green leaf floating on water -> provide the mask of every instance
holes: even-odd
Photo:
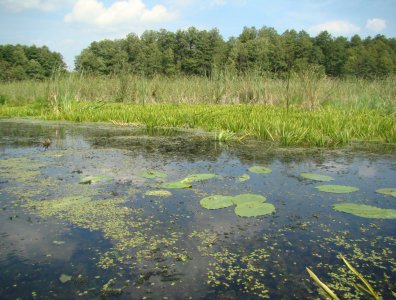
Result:
[[[202,199],[201,200],[200,202],[201,206],[207,209],[216,209],[225,208],[233,205],[233,200],[232,202],[233,197],[229,196],[218,195],[214,195],[212,196],[206,197]]]
[[[84,176],[86,177],[82,177],[80,182],[78,183],[83,184],[89,184],[104,181],[113,179],[111,178],[113,177],[105,176]]]
[[[61,274],[59,278],[59,281],[60,279],[61,283],[65,283],[71,280],[72,278],[72,276],[65,274]]]
[[[246,181],[250,179],[250,176],[248,174],[244,174],[240,176],[239,175],[238,179],[241,183],[242,182]]]
[[[177,189],[181,189],[190,188],[193,186],[189,183],[178,181],[176,182],[166,182],[160,185],[161,188]]]
[[[208,173],[203,173],[199,174],[192,174],[180,181],[186,183],[190,183],[194,182],[207,180],[218,176],[216,174]]]
[[[252,166],[254,167],[250,167],[248,170],[253,173],[263,174],[267,174],[272,172],[273,171],[269,168],[261,166]]]
[[[149,179],[159,178],[163,178],[167,177],[167,174],[163,172],[154,170],[145,170],[147,171],[137,174],[141,177]]]
[[[385,219],[396,219],[396,209],[385,209],[373,206],[361,204],[349,203],[340,203],[333,206],[336,211],[344,212],[347,213],[366,218]]]
[[[307,179],[319,181],[323,181],[325,182],[334,180],[335,179],[330,176],[324,175],[312,173],[302,173],[299,175]]]
[[[334,185],[319,185],[321,186],[316,186],[315,188],[322,192],[333,193],[350,193],[355,192],[359,190],[358,188],[352,186]]]
[[[150,196],[165,197],[169,197],[173,194],[172,193],[166,190],[156,190],[152,191],[148,191],[144,194],[148,196]]]
[[[396,197],[396,188],[380,188],[382,189],[377,189],[376,192],[379,193],[392,196],[395,197]]]
[[[251,202],[246,202],[248,203],[238,204],[235,208],[235,212],[238,216],[247,217],[252,217],[265,215],[273,213],[275,211],[275,207],[274,205],[269,203]]]
[[[232,201],[234,205],[238,205],[250,202],[255,202],[260,203],[265,201],[267,199],[264,196],[256,194],[241,194],[232,197]]]

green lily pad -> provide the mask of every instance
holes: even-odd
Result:
[[[177,189],[181,189],[190,188],[193,186],[189,183],[178,181],[176,182],[166,182],[160,185],[161,188]]]
[[[379,193],[392,196],[395,197],[396,197],[396,188],[380,188],[382,189],[377,189],[376,192]]]
[[[323,181],[325,182],[334,180],[335,179],[330,176],[324,175],[312,173],[302,173],[299,175],[307,179],[319,181]]]
[[[225,208],[233,205],[233,200],[232,202],[233,197],[229,196],[217,195],[213,195],[208,197],[203,198],[200,202],[201,206],[207,209],[216,209]]]
[[[322,192],[333,193],[350,193],[355,192],[359,190],[358,188],[352,186],[334,185],[319,185],[321,186],[316,186],[315,188]]]
[[[80,182],[78,183],[83,184],[89,184],[104,181],[113,179],[111,178],[113,177],[105,176],[84,176],[86,177],[82,177]]]
[[[169,191],[165,190],[156,190],[152,191],[148,191],[144,194],[148,196],[150,196],[165,197],[169,197],[173,194]]]
[[[244,174],[240,176],[239,175],[238,179],[241,183],[242,182],[246,181],[250,179],[250,176],[248,174]]]
[[[240,204],[235,207],[235,212],[238,216],[247,217],[252,217],[265,215],[273,213],[275,211],[275,207],[274,205],[269,203],[251,202],[247,202],[247,203]]]
[[[340,203],[333,206],[336,211],[338,211],[347,213],[366,218],[385,219],[396,219],[396,209],[386,209],[380,208],[373,206],[361,204],[349,203]]]
[[[263,174],[267,174],[272,172],[273,171],[269,168],[261,166],[252,166],[254,167],[250,167],[248,170],[253,173]]]
[[[167,174],[163,172],[154,170],[145,170],[147,171],[137,174],[141,177],[149,179],[159,178],[163,178],[167,177]]]
[[[250,202],[256,202],[260,203],[265,201],[267,199],[264,196],[256,194],[241,194],[232,197],[232,201],[234,205],[238,205]]]
[[[218,176],[216,174],[208,173],[204,173],[200,174],[193,174],[180,181],[186,183],[190,183],[194,182],[207,180]]]
[[[72,276],[65,274],[61,274],[59,278],[59,281],[60,279],[61,283],[65,283],[71,280],[72,278]]]

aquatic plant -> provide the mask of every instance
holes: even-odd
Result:
[[[307,179],[318,181],[325,181],[325,182],[334,180],[334,178],[330,176],[318,174],[312,173],[301,173],[300,176]]]
[[[79,183],[82,184],[88,184],[95,183],[103,181],[111,180],[113,178],[109,176],[85,176],[83,177],[82,177]]]
[[[272,172],[272,170],[270,168],[262,166],[253,166],[248,169],[248,170],[253,173],[262,174],[267,174]]]
[[[321,186],[316,186],[315,188],[322,192],[333,193],[350,193],[355,192],[359,190],[358,188],[352,186],[336,185],[319,185]]]
[[[183,189],[190,188],[193,186],[189,183],[179,181],[175,181],[173,182],[166,182],[161,184],[160,186],[161,188],[176,189]]]
[[[250,178],[251,177],[247,174],[242,174],[242,175],[238,177],[238,181],[243,182],[248,181]]]
[[[379,193],[392,196],[395,197],[396,197],[396,188],[380,188],[382,189],[377,189],[376,192]]]
[[[192,174],[182,180],[181,181],[181,182],[186,183],[190,183],[194,182],[208,180],[217,177],[217,175],[216,174],[208,173],[202,173],[200,174]]]
[[[203,208],[210,209],[216,209],[225,208],[234,205],[232,197],[228,196],[217,195],[213,195],[204,198],[200,200],[200,203]]]
[[[146,170],[146,171],[139,173],[138,176],[143,177],[148,179],[161,178],[166,178],[167,176],[167,174],[163,172],[155,170]]]
[[[61,274],[59,278],[59,279],[61,283],[65,283],[71,280],[72,278],[72,276],[65,274]]]
[[[145,194],[145,195],[150,196],[164,197],[168,197],[172,196],[172,193],[170,191],[166,190],[154,190],[152,191],[147,191]]]
[[[306,269],[310,276],[319,286],[321,288],[332,298],[330,299],[336,300],[340,300],[336,294],[324,283],[322,282],[310,268],[306,267]]]
[[[396,209],[386,209],[368,205],[352,203],[338,203],[333,206],[336,211],[344,212],[355,215],[360,217],[378,219],[396,219]]]
[[[248,203],[244,203],[238,204],[235,208],[235,214],[242,217],[253,217],[266,215],[275,212],[275,206],[272,204],[268,203],[250,202],[246,202]]]

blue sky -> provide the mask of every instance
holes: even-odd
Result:
[[[50,49],[61,53],[69,67],[73,67],[74,58],[94,40],[122,38],[131,32],[141,34],[144,30],[164,28],[173,31],[194,26],[200,29],[218,28],[224,39],[240,34],[244,26],[273,27],[281,34],[287,29],[306,30],[312,37],[323,30],[327,30],[334,36],[342,35],[348,37],[358,34],[364,37],[382,34],[388,37],[396,37],[396,0],[301,0],[297,1],[287,0],[270,1],[264,0],[211,0],[205,1],[187,0],[40,0],[0,0],[0,44],[47,45]]]

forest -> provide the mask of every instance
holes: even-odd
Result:
[[[145,31],[141,36],[131,33],[122,39],[94,41],[75,58],[75,72],[95,75],[111,75],[125,73],[148,77],[156,75],[164,75],[169,77],[182,75],[211,77],[214,73],[223,72],[234,75],[252,74],[269,77],[283,76],[293,70],[305,69],[309,66],[319,67],[328,77],[382,78],[394,74],[396,70],[396,39],[381,35],[363,38],[356,34],[350,38],[333,36],[325,30],[313,38],[305,31],[288,30],[280,35],[274,28],[264,27],[260,29],[245,27],[239,37],[231,37],[226,42],[217,29],[207,30],[200,30],[194,27],[173,32],[162,29],[158,31]],[[2,45],[0,49],[0,80],[7,81],[29,79],[43,79],[51,76],[54,70],[66,70],[61,54],[50,51],[47,47]]]

